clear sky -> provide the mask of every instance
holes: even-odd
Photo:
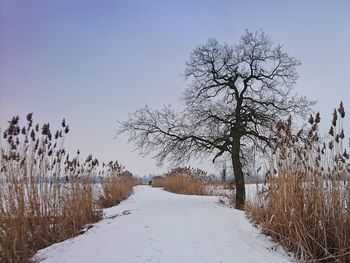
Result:
[[[299,1],[220,1],[216,0],[208,1],[173,1],[51,0],[0,0],[0,127],[5,129],[6,123],[14,114],[24,117],[27,112],[33,112],[37,121],[58,124],[64,116],[72,128],[66,143],[70,151],[79,148],[83,154],[91,153],[103,160],[119,160],[133,172],[140,175],[164,171],[166,167],[158,168],[152,159],[139,157],[125,136],[113,139],[118,120],[125,120],[129,112],[146,105],[158,107],[164,104],[178,104],[178,97],[187,84],[181,76],[190,53],[196,46],[203,43],[210,37],[214,37],[220,41],[235,44],[246,28],[252,31],[262,29],[277,43],[282,44],[287,51],[301,61],[302,65],[299,69],[300,78],[295,88],[298,93],[318,101],[315,110],[320,110],[327,127],[334,107],[342,100],[348,110],[346,127],[350,136],[350,87],[349,83],[350,57],[350,1],[323,1],[319,0]]]

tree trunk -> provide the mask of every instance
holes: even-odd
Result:
[[[236,192],[236,208],[240,210],[244,210],[245,200],[245,188],[244,175],[242,169],[242,167],[240,161],[240,138],[234,138],[234,140],[232,146],[232,152],[231,157],[233,168],[235,178]]]

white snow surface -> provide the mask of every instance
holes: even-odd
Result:
[[[36,254],[35,259],[43,263],[90,263],[102,262],[111,263],[165,262],[170,263],[187,262],[191,263],[260,262],[276,263],[291,262],[291,258],[285,253],[280,250],[275,251],[274,244],[248,221],[244,212],[221,205],[216,196],[202,196],[180,195],[167,192],[161,189],[147,186],[136,186],[133,194],[130,198],[116,206],[104,210],[104,219],[96,224],[84,234],[41,250]]]

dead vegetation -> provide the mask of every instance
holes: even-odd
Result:
[[[100,206],[105,208],[113,206],[118,204],[122,201],[128,198],[132,191],[132,189],[135,184],[135,182],[132,176],[128,171],[124,171],[124,169],[116,160],[113,164],[112,160],[111,162],[107,164],[107,174],[104,176],[102,186],[102,192],[97,201]]]
[[[329,131],[329,138],[325,141],[321,141],[318,131],[318,126],[320,122],[320,115],[310,116],[309,121],[310,127],[308,131],[300,131],[294,135],[291,128],[292,124],[291,118],[286,122],[279,122],[276,127],[277,136],[275,140],[271,160],[271,170],[267,177],[266,189],[260,194],[260,198],[257,202],[247,206],[248,213],[253,220],[262,226],[263,231],[286,248],[294,252],[298,259],[304,262],[350,262],[350,186],[349,181],[350,165],[342,122],[345,115],[344,107],[341,103],[338,109],[334,110],[332,124]]]
[[[9,123],[8,128],[4,131],[1,146],[0,201],[0,261],[12,263],[19,262],[26,262],[36,251],[53,243],[58,242],[78,234],[85,225],[98,221],[102,218],[101,208],[112,205],[127,197],[132,192],[132,176],[125,177],[126,172],[121,168],[116,172],[108,174],[108,180],[102,179],[102,192],[96,191],[95,182],[104,177],[104,170],[97,172],[100,168],[99,161],[90,155],[83,162],[78,150],[76,157],[70,158],[64,148],[64,137],[70,130],[64,119],[60,129],[53,133],[48,123],[41,126],[33,124],[32,114],[27,114],[25,125],[20,126],[19,117],[14,117]],[[101,192],[107,202],[99,202]]]
[[[206,174],[207,173],[199,169],[195,169],[190,167],[183,168],[179,167],[172,170],[167,173],[162,177],[159,176],[154,178],[152,185],[154,187],[163,187],[167,191],[179,194],[198,195],[206,195],[205,188],[205,182],[207,179]]]

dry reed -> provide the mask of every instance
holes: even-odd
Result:
[[[107,164],[107,176],[104,176],[103,180],[102,188],[103,190],[97,201],[100,206],[104,208],[110,207],[118,204],[122,201],[128,198],[132,192],[133,186],[136,184],[132,176],[129,172],[125,171],[123,167],[116,161],[113,164],[112,160],[111,162]]]
[[[165,177],[161,176],[157,176],[153,177],[152,183],[152,187],[164,187],[164,183]]]
[[[164,177],[156,177],[152,184],[155,187],[164,187],[164,190],[175,193],[179,194],[198,195],[206,195],[205,188],[206,172],[199,169],[195,169],[188,167],[186,168],[176,168],[167,173]]]
[[[274,140],[273,153],[271,159],[271,168],[268,174],[265,189],[260,195],[259,201],[247,205],[247,212],[254,221],[262,226],[263,231],[269,235],[276,241],[295,254],[296,258],[303,262],[350,262],[350,187],[349,183],[350,169],[349,155],[346,150],[342,120],[346,114],[342,103],[338,109],[334,111],[332,124],[329,133],[329,138],[327,142],[322,142],[318,133],[318,127],[320,120],[319,113],[309,119],[310,128],[306,133],[302,130],[296,134],[292,134],[292,123],[290,118],[287,122],[279,122],[276,127],[277,135]]]
[[[98,160],[90,156],[82,163],[78,150],[77,156],[73,158],[69,157],[64,148],[64,137],[70,130],[64,119],[59,130],[52,134],[49,123],[41,126],[33,124],[32,114],[28,114],[26,118],[27,122],[24,126],[20,126],[19,117],[13,117],[2,136],[0,164],[1,164],[0,181],[0,261],[12,263],[21,262],[27,262],[36,251],[53,243],[58,242],[76,235],[86,224],[95,222],[102,218],[101,208],[96,201],[94,185],[93,183],[98,165]]]

